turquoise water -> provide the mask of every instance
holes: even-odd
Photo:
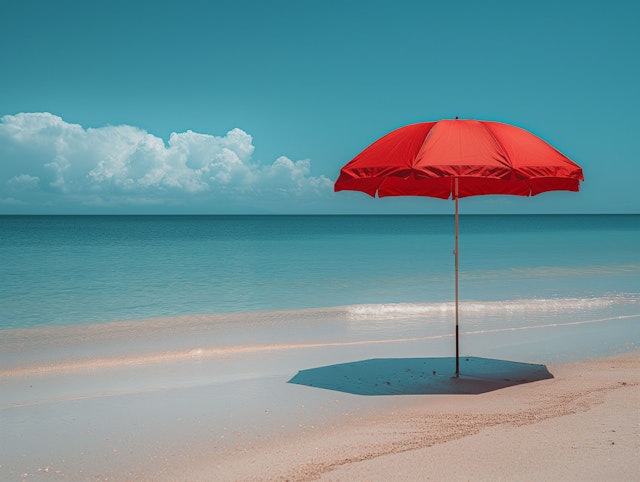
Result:
[[[195,314],[221,314],[279,310],[303,310],[328,307],[346,307],[353,316],[407,316],[449,312],[454,295],[453,216],[1,216],[0,221],[0,329],[100,323],[112,321]],[[524,216],[460,216],[460,296],[468,317],[481,317],[506,310],[579,312],[604,307],[617,316],[637,313],[640,296],[640,215],[584,215]]]

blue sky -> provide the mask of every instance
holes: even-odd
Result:
[[[341,166],[381,135],[406,124],[456,116],[512,123],[537,134],[583,167],[586,179],[580,193],[546,193],[534,198],[491,196],[464,199],[460,210],[469,213],[639,213],[640,161],[636,146],[640,127],[640,32],[636,25],[640,9],[638,2],[544,1],[539,2],[291,0],[228,2],[206,1],[111,1],[105,2],[31,0],[4,3],[0,20],[0,213],[452,213],[452,202],[425,198],[372,199],[362,193],[333,193],[332,187]]]

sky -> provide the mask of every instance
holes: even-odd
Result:
[[[340,168],[377,138],[406,124],[458,117],[511,123],[536,134],[582,166],[586,178],[579,193],[551,192],[534,197],[484,196],[461,200],[461,213],[640,213],[640,155],[637,147],[640,125],[640,31],[637,27],[640,3],[634,1],[544,0],[533,1],[329,0],[165,1],[2,0],[0,23],[0,214],[450,214],[454,203],[433,198],[373,198],[358,192],[332,192]]]

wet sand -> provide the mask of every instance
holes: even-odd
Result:
[[[309,337],[307,329],[298,334],[281,320],[247,334],[242,326],[215,328],[210,318],[148,322],[97,327],[5,332],[1,340],[0,365],[0,480],[444,480],[640,480],[640,335],[636,316],[586,323],[523,330],[464,334],[464,351],[476,356],[463,358],[461,380],[452,380],[451,336],[381,339],[367,332],[353,332],[338,320]],[[344,379],[337,386],[320,387],[335,378]]]

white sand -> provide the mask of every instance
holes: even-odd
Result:
[[[240,327],[213,331],[205,318],[186,325],[166,322],[150,323],[138,331],[137,324],[118,324],[106,333],[102,327],[49,331],[3,333],[0,346],[0,480],[190,480],[460,480],[640,480],[640,353],[637,349],[640,334],[636,318],[527,331],[466,335],[465,349],[478,356],[545,364],[554,377],[475,395],[388,395],[366,396],[287,383],[300,370],[374,358],[442,357],[451,355],[451,339],[444,337],[387,341],[360,336],[354,341],[343,341],[348,333],[341,324],[327,329],[326,342],[310,341],[286,327],[250,333],[251,341]],[[627,353],[612,358],[565,364],[559,354],[575,359],[596,358],[600,350]],[[624,344],[607,335],[625,332]],[[369,382],[381,382],[363,372]]]
[[[341,467],[322,478],[329,480],[510,480],[562,480],[627,481],[638,480],[640,476],[638,413],[640,390],[636,386],[606,393],[602,404],[592,407],[588,411],[561,416],[524,426],[512,422],[482,429],[478,434],[417,450],[380,457],[373,460]]]
[[[628,481],[640,480],[640,352],[636,352],[616,358],[553,367],[555,378],[478,395],[460,396],[442,396],[411,403],[399,410],[360,417],[345,425],[325,427],[317,432],[274,442],[270,447],[238,452],[227,458],[201,459],[205,454],[195,455],[190,465],[170,474],[168,479],[177,480],[357,480],[369,481],[408,480],[588,480]]]

